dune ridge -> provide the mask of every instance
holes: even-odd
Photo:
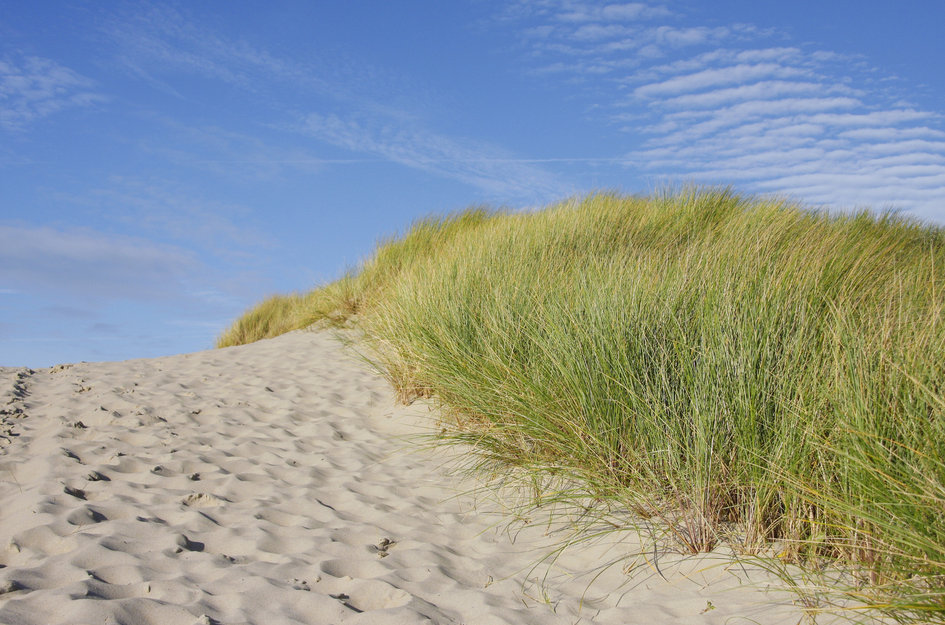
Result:
[[[787,593],[763,591],[775,581],[743,566],[732,566],[720,553],[682,559],[665,554],[659,571],[640,569],[630,578],[617,566],[598,571],[605,558],[635,550],[632,535],[625,533],[567,549],[550,568],[533,564],[559,540],[538,522],[511,531],[499,505],[455,495],[475,487],[447,474],[434,451],[411,449],[410,436],[435,422],[428,405],[399,406],[388,383],[347,352],[328,332],[295,332],[248,345],[170,357],[111,363],[82,363],[37,370],[0,368],[0,622],[13,624],[92,623],[178,624],[385,623],[545,624],[570,623],[797,623],[801,614]]]

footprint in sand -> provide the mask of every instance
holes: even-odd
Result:
[[[207,507],[216,507],[224,505],[226,501],[211,494],[199,493],[193,493],[183,499],[182,502],[186,506],[198,508]]]
[[[294,578],[290,580],[286,580],[286,583],[290,585],[290,587],[296,590],[311,591],[310,585],[307,581]],[[314,582],[316,583],[320,581],[320,578],[315,578]]]
[[[366,612],[401,607],[409,603],[411,597],[410,593],[379,580],[367,580],[359,584],[356,590],[351,590],[352,594],[340,593],[336,595],[328,595],[341,601],[347,606],[358,612]]]
[[[66,517],[66,521],[71,525],[80,527],[88,525],[92,525],[98,523],[109,520],[105,515],[98,511],[88,507],[84,507],[75,510]]]

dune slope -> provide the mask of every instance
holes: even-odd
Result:
[[[172,357],[114,363],[83,363],[38,370],[0,368],[0,623],[81,623],[190,624],[199,623],[393,623],[537,624],[576,623],[797,623],[800,615],[787,594],[762,591],[768,583],[762,574],[709,555],[696,560],[663,556],[659,573],[645,565],[629,578],[617,564],[593,579],[603,561],[635,550],[630,532],[569,548],[552,566],[533,566],[558,540],[539,522],[510,529],[498,506],[454,495],[474,486],[451,477],[440,468],[445,456],[417,449],[408,439],[420,423],[434,421],[426,405],[400,407],[386,381],[351,356],[327,333],[295,332],[248,345]]]

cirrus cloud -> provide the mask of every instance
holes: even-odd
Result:
[[[22,130],[36,120],[53,114],[68,107],[83,107],[106,101],[107,97],[96,92],[94,81],[54,61],[34,56],[29,56],[16,61],[9,58],[0,60],[0,126],[13,131]]]
[[[517,3],[501,17],[502,24],[520,24],[523,44],[529,47],[529,71],[547,80],[556,75],[584,87],[595,99],[594,110],[600,123],[617,126],[626,136],[627,149],[621,162],[633,172],[656,178],[689,178],[710,183],[737,183],[752,191],[793,194],[811,203],[837,206],[864,205],[900,207],[926,218],[945,222],[945,132],[941,127],[942,114],[909,103],[908,93],[883,84],[881,69],[869,66],[864,57],[844,55],[825,47],[772,45],[786,40],[785,34],[746,23],[707,27],[657,4],[641,3],[632,10],[651,19],[628,24],[608,13],[609,2],[544,0]]]
[[[193,253],[178,247],[159,244],[136,237],[110,235],[87,228],[58,229],[46,226],[39,227],[11,225],[0,225],[0,285],[21,292],[53,292],[75,296],[85,301],[120,300],[146,301],[165,300],[180,295],[182,282],[200,273],[201,265]]]

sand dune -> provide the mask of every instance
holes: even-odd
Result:
[[[663,558],[659,573],[645,565],[629,578],[619,564],[601,572],[600,565],[637,547],[630,533],[569,547],[552,566],[533,566],[559,540],[540,522],[510,525],[497,504],[454,495],[476,485],[458,482],[440,468],[449,455],[413,450],[407,436],[434,419],[426,406],[397,407],[387,382],[353,358],[327,333],[298,332],[250,345],[171,357],[113,363],[83,363],[36,370],[0,368],[0,623],[252,624],[413,623],[497,624],[634,623],[797,623],[801,615],[784,592],[764,592],[770,579],[716,556],[694,559]]]

